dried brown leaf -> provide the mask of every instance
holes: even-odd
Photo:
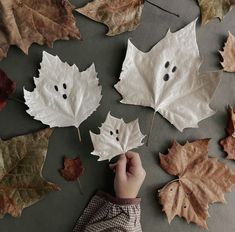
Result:
[[[64,160],[64,168],[60,170],[61,175],[68,181],[76,181],[84,172],[85,168],[84,168],[82,163],[80,157],[78,157],[74,159],[72,159],[65,157]]]
[[[77,9],[78,12],[95,21],[106,24],[108,26],[109,30],[107,34],[109,36],[113,36],[128,31],[134,31],[139,24],[142,13],[142,10],[144,6],[144,0],[94,0],[93,2],[89,3],[85,6]]]
[[[170,223],[176,215],[177,216],[182,217],[186,219],[188,223],[192,222],[204,228],[207,228],[206,220],[208,216],[208,206],[210,203],[221,202],[225,202],[224,193],[231,191],[231,187],[235,184],[235,173],[226,165],[213,158],[208,158],[208,146],[209,140],[205,139],[203,140],[199,140],[181,145],[175,142],[167,155],[160,154],[160,162],[163,169],[170,174],[178,177],[179,178],[170,182],[161,189],[159,194],[161,203]]]
[[[201,11],[202,17],[202,23],[203,25],[207,24],[210,20],[216,17],[220,18],[221,21],[225,15],[230,11],[235,4],[235,0],[198,0]]]
[[[46,156],[49,136],[51,135],[52,131],[51,129],[46,129],[35,133],[23,136],[15,137],[6,141],[0,140],[0,215],[1,219],[7,213],[15,217],[17,217],[21,215],[23,209],[37,202],[51,192],[60,189],[57,185],[48,182],[42,178],[41,172]]]
[[[28,50],[32,43],[45,44],[51,47],[55,40],[61,39],[80,38],[80,33],[76,25],[74,17],[72,13],[73,9],[72,5],[70,4],[68,0],[14,0],[0,0],[0,60],[6,57],[8,50],[11,45],[17,45],[23,52],[27,54]]]
[[[220,142],[221,146],[223,146],[225,152],[228,154],[227,159],[235,160],[235,110],[233,108],[229,107],[228,110],[228,125],[226,130],[228,135],[224,140],[223,138]]]
[[[223,51],[220,51],[220,55],[221,54],[223,58],[223,62],[221,62],[222,65],[224,69],[224,71],[231,72],[235,72],[235,36],[233,35],[229,32],[229,36],[227,42],[225,44]]]

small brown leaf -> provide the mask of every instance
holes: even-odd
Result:
[[[228,135],[229,136],[225,138],[220,141],[221,146],[223,146],[225,152],[228,154],[227,159],[235,160],[235,110],[233,108],[229,107],[228,110],[228,125],[226,130]]]
[[[23,136],[16,137],[6,141],[0,140],[0,218],[4,217],[4,215],[8,213],[15,217],[17,217],[21,215],[23,209],[34,204],[44,197],[52,191],[59,190],[58,186],[43,179],[41,173],[46,156],[48,144],[48,140],[52,132],[52,129],[46,129],[35,133]]]
[[[226,42],[223,50],[225,51],[220,51],[220,55],[221,54],[223,58],[223,62],[221,62],[222,65],[224,69],[224,71],[231,72],[235,72],[235,36],[233,35],[229,32],[229,36],[227,42]]]
[[[106,24],[109,28],[108,36],[113,36],[128,31],[134,31],[139,24],[142,13],[142,10],[144,6],[144,0],[94,0],[94,1],[81,8],[75,9],[80,13],[93,20],[99,22]]]
[[[61,175],[68,181],[76,181],[84,172],[85,168],[84,168],[82,163],[79,157],[72,159],[65,157],[64,160],[64,168],[60,170]]]
[[[185,218],[189,224],[189,222],[193,222],[202,227],[207,228],[206,220],[208,216],[208,204],[218,202],[225,202],[224,193],[231,191],[231,187],[235,184],[235,173],[226,165],[218,161],[214,158],[208,158],[208,146],[209,140],[205,139],[203,140],[199,140],[181,145],[175,142],[167,155],[160,154],[160,162],[163,169],[170,174],[178,177],[179,178],[170,182],[161,189],[159,194],[160,198],[160,202],[163,206],[163,210],[167,215],[169,223],[177,216]]]
[[[37,43],[41,45],[46,43],[47,45],[51,47],[55,40],[61,39],[80,38],[80,33],[76,25],[74,17],[72,13],[73,9],[68,0],[6,0],[0,0],[0,40],[0,60],[6,57],[10,45],[17,45],[23,52],[27,54],[28,50],[32,43]]]

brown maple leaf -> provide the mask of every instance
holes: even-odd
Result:
[[[78,180],[78,179],[84,172],[85,168],[84,168],[82,163],[79,157],[78,157],[74,159],[69,159],[71,158],[64,157],[64,168],[60,170],[61,175],[68,181],[74,181]]]
[[[109,29],[107,36],[113,36],[122,33],[126,31],[134,31],[139,24],[142,12],[144,5],[144,0],[94,0],[94,1],[81,8],[78,8],[77,11],[95,21],[103,23],[107,25]]]
[[[220,141],[221,146],[223,146],[225,152],[228,154],[227,159],[235,160],[235,110],[233,108],[229,107],[228,110],[228,125],[226,129],[228,136]]]
[[[72,13],[73,9],[72,5],[70,4],[68,0],[9,0],[0,0],[0,60],[6,56],[10,45],[17,45],[23,52],[27,54],[28,50],[32,43],[37,43],[41,45],[46,43],[51,48],[55,40],[61,39],[80,38],[80,33],[76,25],[74,17]]]
[[[47,129],[28,135],[15,137],[6,141],[0,140],[0,152],[1,156],[0,169],[0,218],[4,217],[5,214],[10,214],[15,217],[17,217],[21,215],[23,209],[34,204],[52,191],[59,190],[58,186],[43,179],[41,173],[45,161],[48,144],[48,140],[52,132],[52,129]]]
[[[223,62],[221,62],[222,65],[224,69],[224,71],[231,72],[235,72],[235,36],[233,35],[229,32],[229,35],[224,47],[222,52],[221,50],[220,53],[221,54],[223,58]]]
[[[188,223],[193,222],[202,227],[207,228],[206,220],[208,216],[208,204],[218,202],[225,202],[224,193],[231,191],[231,187],[235,184],[235,173],[226,165],[218,161],[214,158],[208,158],[208,147],[209,139],[202,139],[204,140],[199,140],[183,145],[174,142],[167,155],[160,154],[160,162],[163,169],[170,174],[178,177],[179,178],[170,182],[161,189],[159,194],[161,203],[170,223],[176,215],[177,216],[182,217],[186,219]]]

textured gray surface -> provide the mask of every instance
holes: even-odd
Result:
[[[119,103],[120,95],[112,88],[118,79],[125,53],[128,37],[141,51],[147,51],[157,42],[164,37],[169,27],[174,31],[183,27],[199,16],[199,9],[195,0],[151,0],[168,9],[180,14],[180,18],[169,15],[146,3],[143,13],[141,24],[136,31],[111,38],[105,36],[106,27],[76,14],[77,23],[83,36],[83,41],[64,41],[56,42],[53,49],[36,45],[32,46],[28,56],[24,55],[20,50],[15,47],[11,48],[7,58],[0,62],[0,66],[17,82],[17,96],[22,98],[22,87],[33,90],[33,76],[38,76],[38,71],[43,49],[59,56],[63,61],[67,61],[71,64],[75,63],[82,71],[95,61],[101,84],[103,88],[103,97],[101,107],[85,122],[80,126],[83,142],[79,144],[75,129],[71,128],[56,129],[50,140],[47,159],[43,172],[45,177],[61,186],[62,191],[53,193],[35,205],[23,211],[22,217],[17,219],[7,216],[0,221],[0,232],[70,232],[76,220],[92,195],[97,189],[112,190],[112,175],[107,166],[107,162],[97,163],[96,158],[90,155],[92,147],[88,131],[98,132],[97,128],[104,120],[107,112],[111,110],[114,116],[121,117],[128,121],[139,118],[143,133],[147,133],[153,112],[150,108],[123,105]],[[217,110],[216,114],[200,123],[199,129],[186,129],[183,134],[178,131],[159,115],[156,116],[153,132],[149,148],[144,146],[138,150],[141,154],[143,164],[147,172],[147,177],[140,194],[143,198],[142,207],[142,223],[144,232],[151,232],[155,231],[164,232],[198,232],[202,230],[193,224],[188,225],[183,219],[175,218],[169,226],[165,215],[161,211],[161,207],[158,203],[157,190],[173,178],[163,171],[158,163],[158,152],[166,152],[173,139],[183,142],[199,138],[213,138],[210,148],[210,155],[222,160],[235,170],[235,162],[225,160],[221,149],[216,142],[225,135],[224,129],[226,125],[226,108],[228,104],[235,105],[235,74],[224,73],[220,84],[212,103],[212,107]],[[235,8],[225,18],[221,24],[218,20],[214,20],[203,28],[198,25],[197,34],[201,54],[204,59],[202,70],[216,70],[221,68],[219,64],[220,57],[217,51],[222,47],[226,39],[228,30],[235,34]],[[0,138],[6,138],[31,132],[43,127],[41,123],[34,120],[26,114],[24,106],[14,102],[10,102],[5,110],[0,113]],[[213,204],[209,210],[211,216],[208,220],[209,230],[213,232],[235,232],[235,188],[232,193],[226,194],[227,204]],[[81,180],[86,195],[80,196],[77,184],[67,183],[60,177],[58,170],[62,164],[62,156],[67,155],[74,158],[78,153],[81,157],[87,170]],[[83,5],[86,1],[73,0],[74,5]]]

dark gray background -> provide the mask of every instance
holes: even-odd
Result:
[[[97,158],[89,154],[93,150],[88,131],[98,132],[98,127],[105,119],[107,112],[111,110],[113,115],[117,117],[122,117],[127,121],[139,118],[141,128],[143,133],[147,134],[153,112],[150,108],[124,105],[119,103],[120,95],[114,90],[113,85],[117,82],[126,51],[127,39],[131,38],[132,42],[143,51],[147,51],[157,42],[164,37],[169,27],[175,31],[185,26],[199,16],[199,8],[195,0],[150,0],[168,9],[180,14],[180,19],[168,14],[146,3],[144,8],[140,26],[133,32],[127,33],[114,37],[106,37],[107,28],[84,17],[75,13],[77,24],[82,33],[83,41],[60,41],[55,43],[53,50],[44,46],[34,45],[30,48],[29,55],[24,55],[18,48],[12,47],[9,52],[7,58],[0,62],[0,67],[6,71],[12,79],[17,82],[16,97],[23,98],[22,90],[23,86],[32,91],[34,86],[32,77],[37,76],[43,50],[58,55],[62,60],[77,65],[82,71],[95,61],[102,89],[103,98],[99,109],[80,126],[83,144],[78,143],[76,130],[72,128],[64,128],[56,129],[50,140],[49,148],[46,162],[43,170],[43,174],[45,178],[60,185],[63,191],[49,194],[46,198],[33,206],[24,210],[22,216],[17,219],[7,216],[0,221],[0,232],[70,232],[77,218],[81,213],[89,199],[96,190],[100,189],[112,191],[112,174],[108,169],[107,162],[96,162]],[[225,136],[226,119],[226,107],[229,103],[235,107],[235,74],[223,73],[223,77],[212,103],[212,107],[217,110],[216,114],[200,123],[199,129],[186,129],[182,134],[167,121],[158,114],[156,118],[149,148],[144,146],[137,150],[141,153],[143,164],[147,172],[147,177],[140,194],[143,200],[142,205],[142,223],[144,232],[151,232],[155,231],[162,232],[197,232],[202,230],[193,224],[188,225],[185,220],[176,217],[169,226],[165,214],[161,212],[162,208],[158,203],[157,190],[174,178],[162,170],[158,162],[158,152],[166,152],[173,139],[183,142],[200,138],[212,138],[210,146],[210,155],[221,159],[235,170],[235,162],[225,160],[223,152],[217,143],[219,139]],[[221,69],[220,62],[220,56],[217,51],[222,48],[228,34],[228,30],[235,34],[235,8],[225,18],[221,24],[217,18],[204,27],[198,25],[197,32],[198,41],[201,54],[204,59],[202,70],[216,70]],[[0,112],[0,137],[6,139],[14,136],[28,133],[44,127],[41,123],[34,120],[25,112],[25,107],[18,103],[10,102],[4,111]],[[215,204],[210,206],[209,211],[211,216],[208,220],[209,230],[213,232],[235,232],[235,189],[232,193],[226,194],[227,204]],[[84,197],[80,195],[77,183],[69,183],[60,177],[58,170],[62,165],[62,156],[74,157],[79,154],[87,170],[81,180],[85,193]],[[88,1],[73,0],[73,4],[81,6]]]

